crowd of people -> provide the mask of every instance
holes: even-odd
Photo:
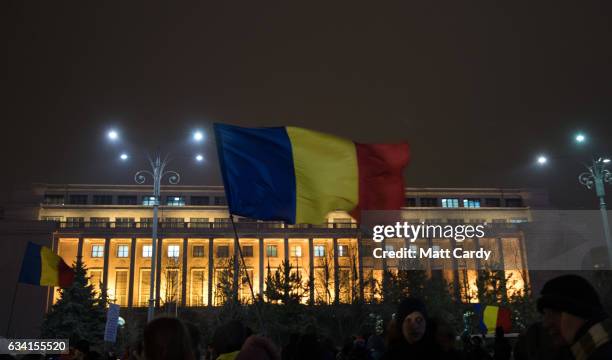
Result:
[[[399,303],[393,319],[389,323],[384,334],[362,333],[347,339],[339,349],[330,339],[318,335],[315,328],[308,329],[302,334],[289,334],[289,341],[280,348],[266,337],[256,334],[240,321],[230,321],[218,327],[209,343],[201,344],[200,330],[192,324],[183,322],[177,318],[163,317],[153,320],[144,329],[143,340],[130,347],[119,357],[123,360],[299,360],[305,359],[340,360],[458,359],[465,360],[543,360],[564,359],[595,360],[612,359],[612,321],[605,312],[598,294],[588,281],[576,275],[564,275],[548,281],[544,286],[537,302],[538,311],[542,314],[542,321],[531,325],[512,346],[500,326],[496,330],[493,345],[485,348],[485,339],[479,335],[463,335],[460,342],[454,330],[450,325],[430,317],[425,304],[417,298],[405,298]],[[82,360],[102,359],[99,354],[91,351],[87,343],[81,341],[72,345],[70,354],[62,356],[61,359]],[[28,355],[27,359],[37,359],[36,355]]]

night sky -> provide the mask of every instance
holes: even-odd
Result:
[[[3,3],[2,38],[2,169],[1,184],[6,193],[34,182],[133,184],[133,173],[145,166],[144,156],[158,147],[175,154],[174,166],[182,175],[184,184],[221,184],[211,127],[214,121],[246,126],[301,126],[365,142],[409,141],[413,159],[406,173],[407,186],[456,187],[541,187],[548,190],[556,206],[575,209],[596,206],[595,194],[577,183],[582,161],[595,151],[612,155],[612,3],[608,1],[559,2],[555,1],[417,1],[386,2],[204,1],[156,6],[151,2],[101,2],[15,1]],[[196,146],[188,142],[192,129],[200,127],[210,135],[204,145]],[[589,149],[577,149],[571,138],[580,129],[590,138]],[[556,157],[545,169],[533,166],[536,155],[543,152]],[[119,130],[123,143],[111,146],[104,135],[112,126]],[[116,160],[123,149],[133,157],[125,164]],[[191,157],[201,151],[208,161],[197,165]]]

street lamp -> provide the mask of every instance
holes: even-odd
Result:
[[[606,158],[598,158],[593,160],[590,165],[585,165],[587,171],[580,174],[578,177],[579,183],[590,189],[595,187],[596,196],[599,198],[599,203],[602,219],[604,231],[604,235],[606,240],[608,251],[609,266],[612,266],[612,240],[608,220],[605,199],[605,191],[604,187],[605,183],[612,183],[612,173],[605,167],[610,163],[610,159]]]
[[[586,139],[585,135],[581,134],[583,133],[578,133],[575,137],[575,141],[578,143],[583,143]]]
[[[543,156],[545,155],[540,155],[539,157],[538,155],[537,161],[539,165],[543,165],[547,163],[547,157]]]
[[[153,159],[149,157],[150,170],[140,170],[135,173],[134,179],[137,184],[144,184],[148,175],[153,181],[153,196],[152,243],[151,261],[150,284],[150,292],[147,317],[147,323],[153,320],[155,310],[156,294],[155,287],[156,283],[155,279],[157,271],[157,266],[162,265],[157,263],[157,244],[158,222],[158,211],[160,196],[161,184],[163,179],[167,178],[169,184],[175,185],[180,182],[180,174],[173,170],[167,170],[167,166],[170,160],[167,155],[163,159],[159,153]],[[108,138],[113,141],[118,140],[118,133],[114,130],[110,130],[107,134]],[[196,141],[202,141],[205,135],[200,131],[196,131],[193,136]],[[120,159],[125,162],[129,157],[127,153],[120,153]],[[195,157],[200,163],[205,158],[200,154]]]
[[[153,204],[152,243],[151,265],[150,278],[150,292],[147,317],[147,322],[152,321],[154,316],[155,302],[155,286],[157,247],[158,215],[158,210],[160,195],[161,181],[166,175],[170,184],[174,185],[180,183],[180,174],[172,170],[166,170],[169,160],[167,156],[162,160],[158,153],[154,159],[149,158],[149,162],[151,167],[151,171],[147,170],[141,170],[136,173],[134,179],[136,183],[143,184],[147,180],[145,175],[149,175],[153,180],[153,192],[154,200]]]

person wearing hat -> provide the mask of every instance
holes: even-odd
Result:
[[[604,310],[597,292],[587,280],[577,275],[563,275],[550,280],[544,285],[537,303],[538,311],[543,314],[543,324],[559,345],[564,343],[570,346],[573,356],[578,360],[589,360],[612,359],[612,321]]]
[[[395,332],[398,336],[389,343],[389,349],[382,359],[385,360],[404,359],[408,358],[413,359],[439,358],[439,350],[434,341],[430,329],[428,329],[428,322],[426,306],[421,300],[414,298],[405,298],[400,303],[394,317]]]

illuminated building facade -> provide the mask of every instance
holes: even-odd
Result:
[[[155,199],[150,196],[150,187],[137,185],[38,185],[35,191],[41,200],[37,219],[58,222],[53,237],[53,248],[70,265],[80,255],[87,267],[91,282],[95,287],[105,286],[112,301],[126,307],[147,306],[150,282],[152,205]],[[248,273],[255,295],[264,293],[267,275],[276,271],[284,260],[300,275],[304,285],[303,301],[316,303],[351,302],[357,297],[375,301],[377,295],[374,283],[380,280],[384,271],[397,269],[397,260],[379,260],[363,254],[372,254],[373,241],[359,241],[361,235],[356,223],[344,212],[329,214],[329,223],[320,226],[288,225],[278,222],[262,222],[238,218],[236,224],[244,262],[240,277],[239,296],[244,301],[250,301],[251,293],[244,275]],[[220,285],[228,275],[234,251],[234,234],[229,218],[223,188],[214,186],[164,186],[160,200],[158,258],[156,296],[161,305],[169,302],[184,306],[215,306],[225,301]],[[466,250],[480,246],[497,250],[507,271],[516,273],[516,287],[527,281],[525,246],[522,233],[514,228],[512,224],[528,221],[534,196],[528,191],[505,189],[451,189],[407,188],[405,206],[402,211],[408,221],[430,223],[483,223],[496,224],[508,229],[499,236],[461,243]],[[453,261],[450,268],[432,260],[423,264],[430,274],[438,273],[446,278],[456,295],[467,301],[472,298],[476,272],[467,262]],[[424,239],[412,245],[450,249],[458,245],[455,241],[447,239]],[[404,246],[403,240],[386,240],[383,245],[387,250]]]

